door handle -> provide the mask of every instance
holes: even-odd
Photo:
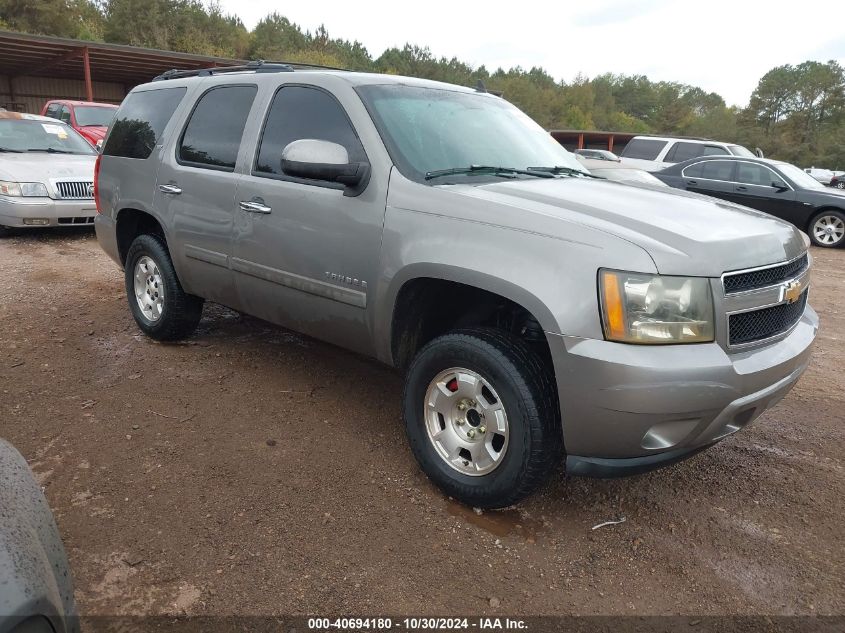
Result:
[[[182,189],[178,186],[173,184],[163,184],[158,187],[160,191],[164,193],[169,194],[177,195],[182,193]]]
[[[743,186],[737,186],[736,189],[736,191],[745,192],[748,190],[747,187]]]
[[[265,214],[270,214],[273,209],[265,204],[262,198],[254,198],[248,201],[239,201],[239,207],[242,211],[254,213]]]
[[[694,186],[698,184],[697,181],[693,180],[691,180],[686,183],[689,185],[690,185]]]

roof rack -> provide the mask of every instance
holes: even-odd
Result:
[[[299,69],[319,69],[324,70],[347,71],[347,69],[303,62],[269,62],[262,60],[253,60],[244,65],[206,68],[202,69],[185,70],[175,69],[169,70],[154,78],[153,81],[157,81],[198,76],[202,77],[225,73],[251,71],[257,73],[293,72]]]

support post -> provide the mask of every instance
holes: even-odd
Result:
[[[84,72],[86,95],[87,101],[94,101],[93,94],[93,90],[90,67],[89,48],[84,46],[82,56],[83,58]]]
[[[614,144],[614,135],[610,133],[608,140],[608,151],[613,152]]]
[[[583,133],[579,133],[578,138],[578,149],[583,149],[584,147],[584,135]]]

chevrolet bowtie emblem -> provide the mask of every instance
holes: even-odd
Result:
[[[787,303],[790,304],[795,303],[800,297],[803,290],[803,286],[801,282],[797,280],[793,280],[784,285],[783,290],[783,296]]]

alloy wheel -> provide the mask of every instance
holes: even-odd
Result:
[[[501,400],[490,382],[478,373],[464,368],[451,368],[440,373],[431,381],[426,392],[424,417],[427,435],[440,458],[452,468],[465,475],[478,476],[489,474],[501,464],[508,448],[509,432],[508,418]]]
[[[141,256],[136,263],[134,273],[134,290],[137,303],[144,317],[151,322],[156,322],[160,319],[164,309],[165,292],[161,273],[154,260],[147,256]]]

